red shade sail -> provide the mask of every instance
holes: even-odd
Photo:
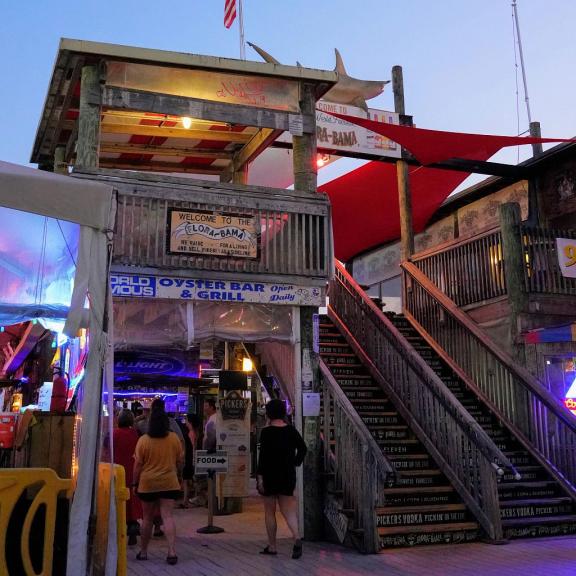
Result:
[[[334,116],[377,133],[399,144],[406,149],[420,162],[425,165],[448,160],[452,158],[460,158],[478,160],[486,160],[499,151],[502,147],[541,143],[575,142],[575,139],[519,137],[473,134],[433,130],[383,123],[372,120],[334,113],[330,113]]]
[[[328,194],[332,203],[335,256],[344,262],[364,251],[400,237],[400,220],[396,168],[395,164],[371,162],[320,187],[321,191]],[[413,225],[415,232],[422,231],[430,218],[448,196],[470,174],[461,172],[420,167],[411,167],[409,171],[412,197]]]

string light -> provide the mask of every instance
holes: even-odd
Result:
[[[186,129],[190,129],[192,125],[192,119],[189,117],[182,117],[181,119],[183,127]]]

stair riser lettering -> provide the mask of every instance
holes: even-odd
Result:
[[[542,505],[544,506],[525,506],[510,508],[505,508],[501,509],[501,516],[503,519],[516,518],[525,518],[543,516],[551,516],[565,514],[569,514],[571,511],[571,505],[552,505],[548,506]]]
[[[466,510],[459,512],[448,512],[426,513],[410,513],[379,515],[377,519],[377,527],[397,526],[430,524],[448,522],[456,522],[465,521],[467,516]]]
[[[440,533],[396,535],[383,537],[379,538],[382,548],[405,547],[409,547],[421,545],[446,544],[456,544],[476,541],[479,537],[478,531],[458,531],[456,532],[440,532]]]
[[[568,524],[561,524],[550,526],[536,526],[513,528],[505,529],[504,534],[505,538],[519,538],[542,537],[548,537],[572,534],[576,534],[576,523],[572,523]]]

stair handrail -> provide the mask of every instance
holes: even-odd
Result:
[[[576,454],[568,465],[565,460],[571,451],[567,450],[556,460],[551,457],[561,448],[561,444],[573,449],[576,444],[576,419],[542,383],[525,368],[521,366],[504,350],[493,341],[484,330],[480,327],[445,294],[415,265],[408,261],[402,263],[401,267],[407,275],[407,281],[415,282],[452,318],[470,334],[479,345],[512,377],[512,381],[518,383],[550,412],[552,416],[566,427],[562,434],[573,434],[570,445],[566,437],[552,446],[548,442],[550,438],[547,430],[532,430],[529,422],[515,421],[514,416],[505,411],[496,398],[490,397],[489,391],[479,388],[473,378],[468,379],[469,385],[473,384],[482,396],[490,403],[491,407],[528,449],[532,451],[537,458],[563,485],[576,500]],[[407,313],[420,325],[420,320],[413,315],[414,311],[408,308],[409,303],[408,288],[404,300]],[[560,435],[559,431],[554,431],[553,436]]]
[[[330,387],[332,394],[342,407],[347,417],[354,425],[356,431],[369,450],[373,452],[381,473],[385,477],[388,475],[396,477],[397,472],[390,462],[383,453],[380,447],[372,435],[352,404],[338,384],[328,367],[322,359],[319,359],[319,366],[323,377],[325,381]]]
[[[555,416],[564,422],[572,431],[576,432],[576,417],[566,410],[555,396],[548,390],[525,368],[516,363],[512,357],[501,347],[500,347],[487,335],[485,331],[481,328],[447,296],[431,282],[429,278],[410,262],[405,262],[400,265],[409,275],[419,282],[426,291],[448,312],[461,324],[465,326],[472,335],[519,380],[543,402],[549,409],[553,411]]]
[[[451,391],[444,384],[439,377],[422,358],[404,336],[375,304],[372,300],[349,274],[341,263],[336,261],[336,278],[340,275],[355,289],[356,294],[394,337],[398,348],[400,348],[403,354],[419,371],[425,382],[436,395],[443,400],[446,406],[463,426],[469,436],[474,438],[483,454],[493,463],[497,463],[494,469],[500,477],[505,473],[504,468],[509,469],[516,477],[521,478],[515,467],[478,423],[461,404]]]
[[[326,364],[320,358],[319,365],[322,377],[324,412],[324,424],[323,428],[325,467],[326,471],[333,474],[334,488],[339,489],[342,499],[343,512],[353,518],[353,528],[351,533],[361,538],[361,550],[366,553],[377,553],[380,549],[380,541],[378,530],[377,508],[385,503],[384,489],[396,477],[397,473],[340,387]],[[332,425],[334,434],[334,445],[333,450],[330,441],[330,430]]]
[[[460,403],[445,384],[394,325],[375,305],[340,263],[336,262],[336,274],[329,287],[330,304],[328,308],[329,317],[334,321],[352,348],[384,391],[443,473],[448,479],[492,540],[499,541],[504,537],[498,493],[498,477],[504,474],[504,468],[508,468],[516,478],[521,478],[514,466]]]

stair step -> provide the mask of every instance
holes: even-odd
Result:
[[[376,508],[376,513],[379,515],[401,514],[408,513],[425,513],[438,512],[461,511],[466,511],[466,506],[460,502],[455,504],[420,506],[394,506],[390,507],[386,506]]]
[[[352,378],[346,375],[342,375],[336,374],[334,376],[337,381],[339,381],[343,379],[356,380],[372,380],[372,376],[368,374],[362,374],[352,375],[351,374]]]
[[[380,546],[384,549],[388,549],[440,544],[440,545],[469,543],[478,540],[480,536],[480,531],[478,525],[473,526],[471,523],[459,523],[454,525],[446,524],[427,526],[424,528],[435,528],[431,530],[422,531],[410,530],[407,532],[399,532],[387,529],[379,529],[380,541]]]
[[[478,528],[478,524],[474,522],[461,522],[459,523],[449,523],[428,525],[414,526],[379,527],[378,530],[379,535],[403,534],[412,533],[428,533],[450,531],[473,530]]]
[[[569,522],[572,523],[576,523],[576,515],[572,514],[563,515],[525,518],[502,519],[502,524],[504,528],[515,526],[519,526],[547,524],[557,524]]]
[[[386,488],[383,490],[385,495],[397,495],[417,494],[415,495],[430,493],[430,494],[447,493],[453,493],[455,492],[454,488],[450,485],[440,486],[416,487],[396,487]]]

